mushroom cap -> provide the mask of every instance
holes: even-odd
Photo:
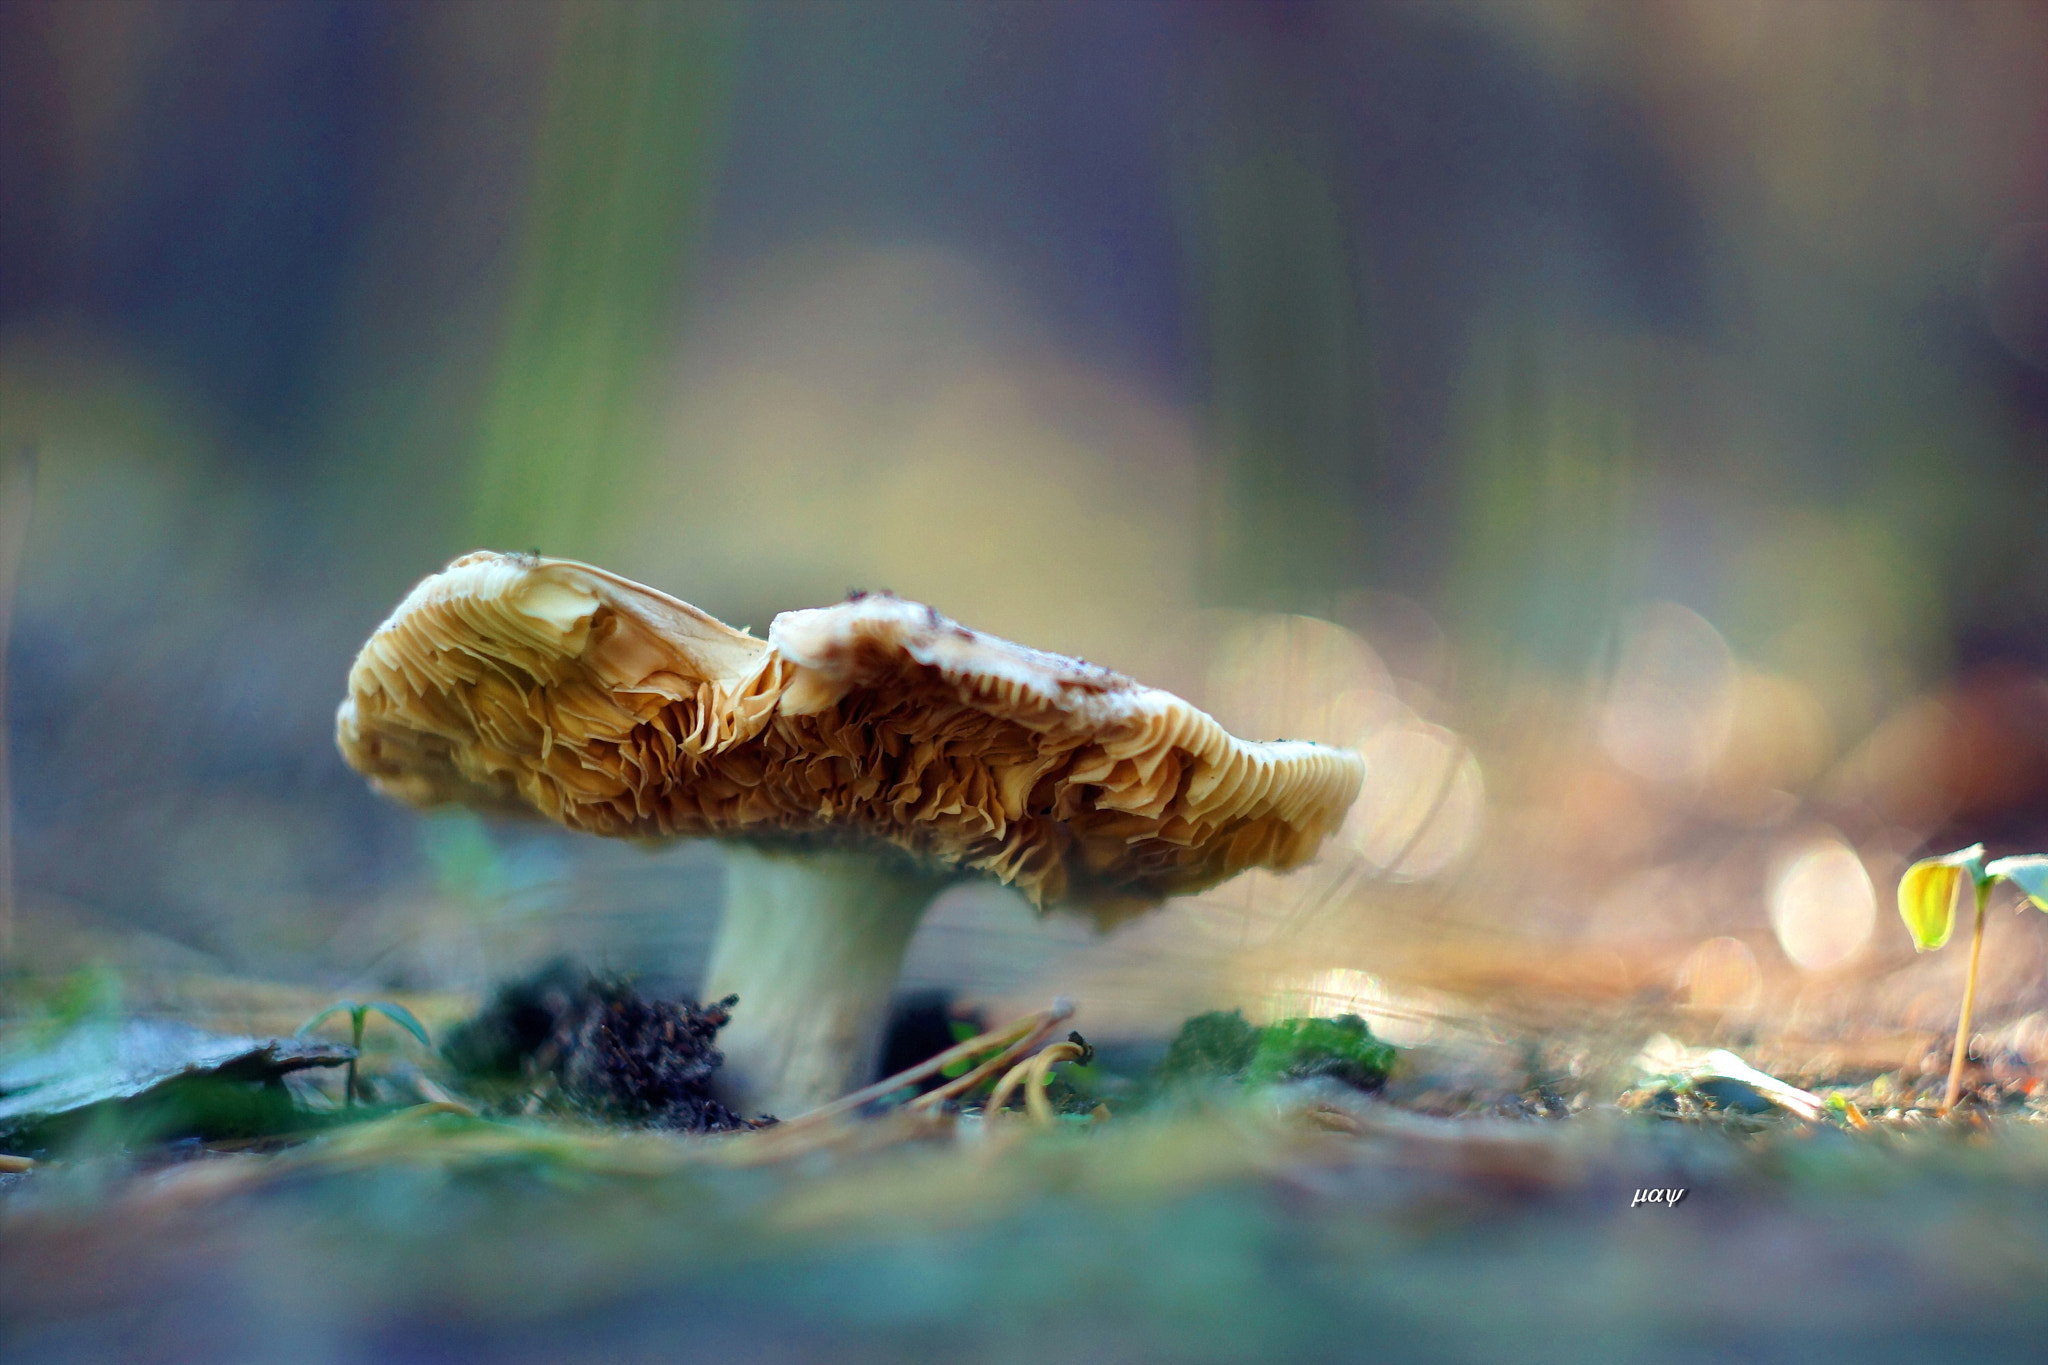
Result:
[[[576,830],[621,837],[714,836],[884,843],[935,863],[986,873],[1017,887],[1037,905],[1070,904],[1109,922],[1167,895],[1201,889],[1253,866],[1287,869],[1311,858],[1359,793],[1365,762],[1357,752],[1304,742],[1240,741],[1187,701],[1105,669],[971,631],[923,605],[876,593],[776,617],[765,642],[630,579],[576,562],[478,551],[418,584],[359,652],[336,723],[343,757],[384,793],[407,802],[535,812]]]

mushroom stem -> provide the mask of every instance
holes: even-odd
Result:
[[[721,1032],[724,1088],[741,1111],[794,1116],[828,1102],[869,1080],[877,1064],[888,1010],[908,944],[928,904],[954,877],[910,866],[900,855],[852,850],[787,851],[735,845],[726,849],[728,874],[725,912],[707,965],[704,999],[740,996],[730,1024]]]

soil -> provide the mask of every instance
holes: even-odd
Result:
[[[704,1006],[688,1000],[649,999],[625,980],[592,974],[559,962],[533,976],[507,985],[477,1017],[452,1032],[444,1053],[460,1073],[483,1076],[551,1076],[567,1099],[595,1116],[688,1133],[740,1132],[774,1123],[773,1116],[741,1117],[715,1097],[711,1083],[724,1058],[715,1045],[716,1034],[729,1021],[737,996]]]

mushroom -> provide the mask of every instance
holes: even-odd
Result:
[[[1357,753],[1304,742],[1245,743],[1187,702],[1102,668],[969,631],[928,607],[880,593],[776,617],[765,642],[653,589],[579,562],[478,551],[419,583],[360,650],[336,722],[343,757],[384,794],[421,806],[449,803],[539,814],[573,829],[614,837],[715,836],[729,841],[727,905],[708,966],[704,998],[741,998],[723,1041],[734,1097],[749,1108],[795,1113],[867,1080],[904,952],[926,906],[949,882],[978,873],[1016,887],[1034,906],[1078,908],[1108,926],[1173,894],[1199,890],[1253,866],[1289,868],[1309,860],[1358,794],[1365,764]]]

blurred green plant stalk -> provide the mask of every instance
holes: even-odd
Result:
[[[1380,468],[1372,343],[1362,289],[1361,225],[1349,220],[1343,159],[1323,113],[1302,93],[1275,90],[1254,56],[1237,53],[1214,74],[1219,111],[1198,134],[1183,171],[1182,235],[1202,307],[1197,342],[1206,362],[1211,450],[1205,511],[1207,598],[1224,605],[1327,612],[1335,594],[1367,578],[1367,554],[1382,542],[1366,487]]]
[[[581,0],[566,5],[514,278],[472,468],[472,538],[480,545],[587,554],[600,517],[629,490],[654,434],[642,398],[652,369],[667,356],[681,287],[715,164],[737,45],[737,12],[726,4],[639,0]]]

